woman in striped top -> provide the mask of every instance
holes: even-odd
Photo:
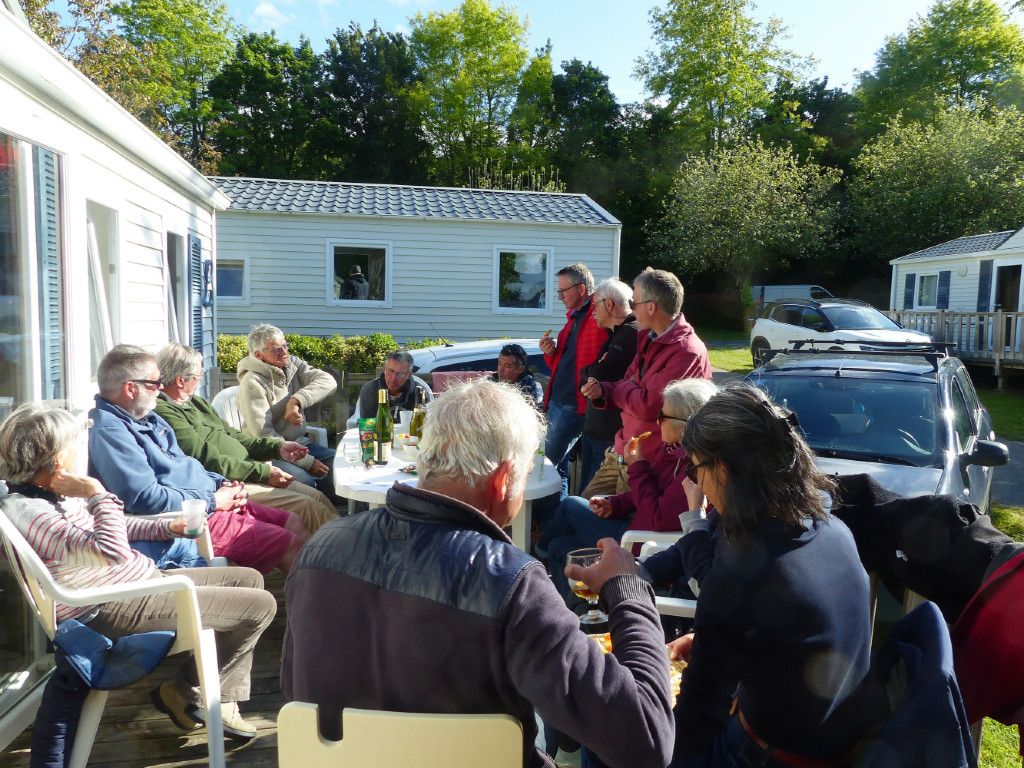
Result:
[[[95,479],[72,474],[82,436],[82,426],[69,412],[28,403],[18,408],[0,427],[0,477],[7,481],[8,494],[1,497],[4,511],[38,553],[58,583],[73,588],[95,587],[162,577],[152,560],[129,547],[132,540],[163,540],[183,535],[184,516],[172,521],[141,519],[124,515],[122,502]],[[263,589],[262,575],[250,568],[201,568],[177,570],[195,581],[203,626],[215,629],[220,667],[225,733],[237,739],[252,739],[257,730],[241,718],[236,702],[248,699],[253,646],[276,614],[276,599]],[[57,606],[58,621],[74,618],[112,639],[139,632],[176,629],[174,595],[155,595],[84,607]],[[205,723],[194,660],[190,656],[173,681],[153,690],[153,703],[183,729],[191,730]]]

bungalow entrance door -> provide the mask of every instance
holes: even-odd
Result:
[[[998,266],[996,271],[995,290],[993,308],[997,311],[1001,310],[1006,313],[1018,313],[1022,312],[1021,298],[1022,264]],[[1022,316],[1006,316],[1004,334],[1005,351],[1011,351],[1020,352],[1022,348]]]

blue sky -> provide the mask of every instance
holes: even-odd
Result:
[[[796,53],[817,59],[812,75],[829,77],[831,85],[853,85],[855,71],[871,69],[875,54],[887,36],[904,31],[912,19],[927,12],[933,0],[765,0],[753,13],[762,22],[774,14],[789,27],[789,39],[783,43]],[[631,77],[635,62],[650,46],[649,9],[659,3],[648,0],[520,0],[513,4],[530,19],[529,35],[532,49],[552,40],[554,63],[574,58],[593,63],[606,74],[620,102],[636,101],[643,96],[642,84]],[[409,32],[408,18],[420,11],[452,10],[460,0],[228,0],[229,11],[235,20],[254,32],[276,30],[279,37],[294,43],[305,33],[316,51],[323,51],[325,39],[354,20],[367,30],[376,18],[383,30]]]

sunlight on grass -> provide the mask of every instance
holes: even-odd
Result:
[[[709,347],[708,352],[710,363],[712,367],[744,375],[753,369],[751,355],[749,349],[745,347]]]
[[[1014,391],[979,390],[978,395],[984,405],[991,413],[993,424],[997,437],[1004,439],[1018,441],[1024,441],[1024,394]]]

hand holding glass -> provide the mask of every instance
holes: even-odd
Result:
[[[182,511],[185,518],[185,536],[189,538],[198,538],[202,533],[204,524],[206,520],[206,516],[207,502],[203,499],[187,499],[182,502]]]
[[[608,616],[597,608],[598,596],[584,581],[569,579],[569,586],[577,596],[587,600],[590,606],[590,610],[581,620],[581,624],[597,624],[608,621]],[[567,565],[575,565],[586,568],[594,565],[602,559],[602,550],[597,548],[584,548],[569,552],[566,561]]]

